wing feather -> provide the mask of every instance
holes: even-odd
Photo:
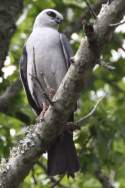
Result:
[[[24,47],[23,53],[19,63],[20,65],[20,73],[23,84],[27,97],[29,103],[36,112],[38,115],[41,111],[40,107],[36,103],[33,98],[30,91],[28,84],[27,77],[27,54],[26,47]]]
[[[66,36],[62,33],[60,33],[60,39],[61,45],[65,60],[67,68],[68,69],[70,67],[71,63],[71,58],[73,55],[73,51]]]

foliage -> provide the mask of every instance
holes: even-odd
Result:
[[[87,114],[101,96],[105,96],[105,97],[94,113],[80,130],[75,133],[75,140],[80,161],[81,167],[80,172],[77,173],[75,180],[69,179],[67,177],[63,177],[60,184],[66,187],[78,188],[82,187],[89,188],[91,187],[96,188],[100,188],[101,186],[96,176],[96,171],[101,170],[105,175],[110,176],[115,179],[114,181],[118,187],[125,187],[124,179],[125,173],[125,167],[124,163],[125,159],[125,126],[124,128],[125,120],[125,101],[124,97],[125,89],[125,69],[124,62],[125,56],[123,46],[125,34],[124,32],[119,32],[117,29],[110,44],[106,44],[105,50],[103,52],[101,61],[112,64],[115,68],[115,70],[110,71],[100,66],[96,66],[93,72],[91,79],[87,83],[87,88],[86,92],[82,93],[79,102],[78,109],[75,115],[76,119],[78,119]],[[81,15],[84,15],[84,13],[87,8],[85,1],[79,0],[78,1],[74,0],[42,0],[24,0],[25,5],[23,13],[17,21],[17,29],[11,41],[9,53],[10,62],[6,60],[3,72],[4,72],[3,77],[0,78],[0,91],[1,95],[8,86],[19,77],[19,67],[18,63],[26,39],[31,32],[33,23],[36,16],[40,11],[46,8],[55,8],[65,16],[65,22],[60,29],[66,33],[70,38],[71,43],[75,53],[81,39],[84,35],[82,27]],[[24,132],[24,129],[27,123],[5,113],[0,113],[0,153],[1,159],[8,156],[10,147],[15,144]],[[20,187],[27,188],[34,187],[38,188],[43,187],[49,188],[52,184],[52,180],[46,176],[45,169],[40,164],[46,165],[46,156],[43,156],[35,166]],[[29,117],[31,123],[35,122],[35,116],[27,102],[27,99],[22,88],[12,101],[12,105],[8,107],[13,111],[20,110]],[[12,70],[12,67],[15,67],[14,71],[8,77],[7,74],[8,70]],[[85,18],[93,22],[93,18],[89,16]],[[91,2],[94,6],[97,1],[92,0]]]

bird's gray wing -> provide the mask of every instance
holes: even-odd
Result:
[[[28,85],[27,76],[27,54],[26,47],[24,47],[23,53],[19,63],[20,65],[20,73],[21,77],[25,90],[27,97],[29,103],[36,112],[38,115],[41,111],[41,110],[40,106],[37,105],[32,96]]]
[[[65,60],[67,68],[67,70],[70,66],[71,62],[71,58],[73,55],[73,51],[66,36],[62,33],[60,33],[60,39],[61,45]]]
[[[70,66],[72,62],[71,60],[71,56],[72,58],[74,54],[73,55],[73,51],[66,36],[62,33],[60,33],[60,39],[61,45],[65,60],[67,68],[67,70]],[[77,108],[77,103],[75,106],[75,111]]]

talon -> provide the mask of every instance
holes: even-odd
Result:
[[[49,90],[48,93],[49,93],[49,97],[51,100],[54,96],[56,92],[55,89],[51,88],[47,89]]]
[[[43,105],[43,109],[39,115],[36,120],[38,122],[42,122],[44,119],[45,112],[46,112],[48,108],[48,104],[47,106],[44,102]]]

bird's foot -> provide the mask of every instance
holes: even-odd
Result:
[[[45,112],[47,111],[48,107],[48,105],[44,104],[43,105],[43,109],[39,115],[36,120],[38,122],[42,122],[44,118]]]
[[[48,89],[49,97],[51,100],[54,96],[56,92],[55,89],[51,88]]]

